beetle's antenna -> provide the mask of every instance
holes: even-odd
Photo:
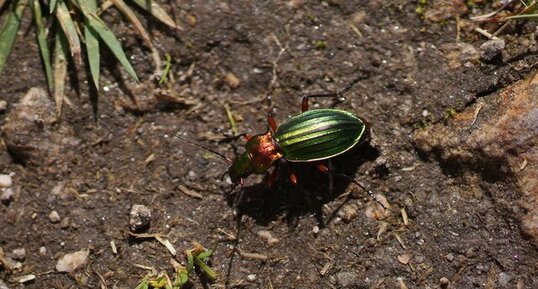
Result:
[[[176,133],[176,137],[192,145],[206,150],[212,153],[221,157],[230,163],[233,163],[233,161],[229,158],[224,155],[225,154],[220,153],[215,150],[198,143],[183,137],[178,133],[177,135]]]

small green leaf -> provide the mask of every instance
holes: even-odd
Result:
[[[87,18],[85,20],[84,28],[85,40],[90,72],[92,78],[96,89],[99,90],[100,55],[98,35],[96,31],[92,29]],[[87,0],[88,5],[92,13],[95,13],[97,9],[97,4],[96,0]]]
[[[5,25],[1,28],[0,33],[0,73],[4,67],[8,57],[13,47],[21,21],[22,16],[26,7],[28,3],[28,0],[18,0],[13,3],[9,12]]]
[[[63,1],[57,2],[56,14],[57,18],[68,41],[71,52],[72,57],[74,58],[77,63],[81,63],[81,47],[77,31],[75,25],[67,7]]]
[[[48,46],[46,37],[47,37],[41,11],[41,6],[39,0],[31,0],[31,6],[33,11],[34,19],[36,26],[36,36],[42,59],[44,65],[48,88],[52,93],[54,83],[52,73],[50,50]]]
[[[89,27],[94,30],[99,37],[108,47],[112,52],[116,58],[129,74],[130,76],[138,82],[139,81],[137,75],[127,58],[120,43],[117,39],[113,33],[106,25],[97,15],[98,14],[92,12],[89,6],[86,1],[78,1],[78,3],[82,12],[88,21]]]
[[[49,13],[52,14],[53,14],[54,10],[56,6],[56,2],[58,1],[54,0],[51,0],[49,4]]]

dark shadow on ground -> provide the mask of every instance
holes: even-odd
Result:
[[[244,187],[242,197],[237,207],[239,215],[246,215],[252,218],[259,224],[264,226],[283,216],[289,225],[293,227],[300,216],[314,214],[322,227],[325,223],[322,211],[323,205],[332,201],[344,193],[351,183],[350,179],[334,175],[334,184],[331,192],[330,187],[329,175],[319,172],[312,163],[288,163],[281,167],[275,186],[271,189],[266,183],[267,175],[262,183]],[[357,146],[349,151],[331,160],[331,164],[335,172],[349,176],[355,176],[358,169],[363,163],[374,161],[380,154],[378,150],[366,143]],[[297,175],[299,180],[297,186],[292,185],[288,177],[288,165]],[[238,190],[233,194],[228,195],[227,199],[229,206],[234,206],[240,191]]]

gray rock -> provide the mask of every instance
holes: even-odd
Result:
[[[12,177],[10,175],[6,174],[0,174],[0,188],[8,188],[12,186],[13,184]]]
[[[338,284],[340,288],[354,288],[354,286],[356,286],[360,284],[359,276],[356,272],[352,271],[341,271],[336,275],[337,283]]]
[[[487,41],[480,46],[480,55],[483,60],[489,61],[500,55],[502,51],[505,47],[505,41],[501,39],[497,38],[495,38]]]
[[[62,272],[74,272],[77,268],[81,267],[87,263],[89,259],[89,251],[86,249],[84,249],[79,251],[67,254],[61,257],[57,262],[55,267],[57,271]]]
[[[141,229],[149,225],[151,220],[151,211],[147,206],[143,205],[133,205],[130,212],[130,227],[131,231],[136,231]]]

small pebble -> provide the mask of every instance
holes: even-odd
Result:
[[[224,80],[228,86],[232,89],[236,89],[240,85],[241,81],[232,73],[230,72],[225,75]]]
[[[508,274],[505,272],[501,272],[498,276],[498,282],[501,287],[507,287],[512,279],[512,277]]]
[[[14,192],[12,188],[2,188],[4,189],[0,189],[0,201],[3,203],[7,204],[11,202],[13,198],[14,194]]]
[[[13,259],[21,261],[25,259],[26,255],[26,253],[25,248],[17,248],[12,251],[11,256]]]
[[[247,276],[247,280],[251,282],[255,281],[257,276],[254,274],[250,274],[248,275]]]
[[[405,265],[408,264],[411,258],[411,255],[409,254],[403,254],[398,256],[397,257],[398,261],[403,264]]]
[[[48,216],[48,217],[50,221],[50,222],[54,223],[58,223],[60,220],[61,219],[57,211],[53,210]]]
[[[483,60],[489,61],[493,59],[499,55],[505,47],[505,41],[501,39],[495,38],[497,39],[491,39],[487,41],[480,46],[480,55]]]
[[[266,239],[268,245],[273,245],[279,242],[280,240],[276,238],[273,237],[270,231],[266,230],[261,230],[257,232],[257,235],[265,239]]]
[[[62,272],[73,272],[78,268],[84,265],[88,262],[89,257],[89,250],[84,249],[79,251],[67,254],[60,258],[57,263],[55,267],[57,271]]]
[[[454,260],[454,255],[451,253],[448,254],[444,257],[450,262]]]
[[[6,174],[0,174],[0,188],[8,188],[12,186],[13,184],[12,177],[10,175]]]
[[[317,226],[314,226],[312,231],[313,231],[314,234],[318,234],[320,230],[319,226],[315,225]]]
[[[65,229],[69,228],[70,224],[70,218],[68,217],[66,217],[62,219],[60,223],[60,228]]]
[[[41,255],[45,255],[47,254],[47,250],[46,247],[42,246],[39,248],[39,254]]]
[[[130,227],[131,231],[136,231],[148,226],[150,224],[151,218],[151,211],[147,206],[143,205],[140,205],[136,204],[138,205],[133,205],[130,212]]]
[[[358,209],[357,205],[353,204],[347,204],[349,205],[345,205],[342,209],[338,211],[338,215],[343,221],[348,222],[349,222],[354,219],[358,216]]]
[[[414,257],[414,261],[418,264],[421,264],[425,262],[425,257],[422,255],[417,255]]]
[[[4,112],[5,110],[6,112],[7,106],[7,102],[4,100],[0,100],[0,113]]]
[[[341,271],[336,275],[337,283],[341,288],[355,288],[355,286],[359,285],[359,275],[356,273],[352,271]]]
[[[445,277],[442,277],[440,280],[440,284],[441,288],[447,288],[449,284],[449,279]]]

